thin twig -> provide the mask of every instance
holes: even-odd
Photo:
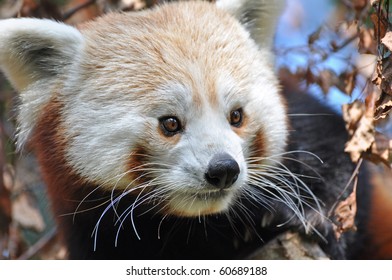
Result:
[[[54,227],[51,229],[41,238],[25,252],[17,258],[20,260],[26,260],[30,259],[34,256],[56,237],[57,229]]]
[[[351,176],[349,180],[344,188],[337,198],[335,202],[328,212],[328,217],[331,217],[333,212],[340,201],[340,200],[346,191],[352,183],[354,179],[358,176],[359,170],[363,162],[363,158],[361,157],[358,162],[356,167]]]
[[[341,50],[347,46],[351,43],[358,38],[359,38],[359,33],[356,33],[354,34],[350,37],[349,37],[343,42],[339,45],[338,46],[334,46],[332,51],[335,53]]]

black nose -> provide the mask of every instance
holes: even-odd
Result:
[[[240,169],[238,164],[233,157],[226,153],[221,153],[213,156],[209,163],[207,171],[205,175],[206,180],[212,185],[220,189],[224,189],[230,187],[238,178],[239,172],[240,174]]]

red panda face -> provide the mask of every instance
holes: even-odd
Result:
[[[183,4],[177,5],[165,5],[158,9],[133,15],[123,14],[111,14],[83,27],[77,37],[77,46],[65,60],[64,73],[58,73],[48,89],[50,97],[41,100],[45,103],[34,109],[28,108],[21,112],[20,122],[33,122],[39,108],[54,101],[59,104],[61,129],[58,133],[63,146],[65,162],[74,173],[84,180],[108,191],[120,191],[125,195],[136,196],[137,204],[151,204],[157,212],[180,216],[200,216],[228,211],[240,196],[246,195],[251,180],[255,180],[254,165],[266,166],[278,161],[280,153],[284,152],[287,130],[284,106],[278,94],[279,89],[271,64],[268,51],[258,47],[243,27],[233,18],[224,12],[206,3]]]
[[[99,37],[105,30],[87,30],[85,35],[94,45],[85,45],[85,54],[78,68],[79,81],[70,81],[68,92],[79,91],[69,95],[64,117],[70,137],[67,158],[71,165],[82,175],[108,189],[124,189],[147,200],[153,201],[161,212],[183,216],[193,216],[215,213],[228,210],[248,186],[248,163],[255,158],[266,163],[268,157],[282,152],[285,144],[285,123],[283,106],[278,95],[278,87],[269,63],[259,55],[259,51],[244,29],[227,15],[218,13],[216,22],[203,22],[203,16],[196,16],[194,21],[187,21],[188,11],[176,12],[175,21],[170,21],[174,16],[169,8],[147,18],[156,20],[156,26],[149,24],[143,31],[123,29],[124,20],[123,16],[107,18],[108,23],[96,25],[111,25],[110,35]],[[126,26],[135,26],[134,18]],[[211,26],[207,31],[204,27],[205,23]],[[176,31],[180,23],[183,27]]]

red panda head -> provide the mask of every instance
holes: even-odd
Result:
[[[196,216],[228,211],[239,196],[247,194],[249,186],[261,180],[253,170],[275,165],[285,148],[287,133],[285,109],[279,94],[278,82],[273,72],[273,59],[268,47],[272,39],[271,30],[256,34],[257,25],[247,29],[233,15],[242,16],[242,8],[235,5],[238,1],[219,1],[217,7],[211,3],[191,2],[168,4],[149,11],[124,14],[110,14],[85,25],[79,30],[53,21],[30,19],[14,19],[0,22],[0,65],[16,89],[21,92],[21,104],[19,116],[19,146],[38,130],[55,129],[58,136],[55,145],[61,144],[65,163],[81,179],[109,191],[117,190],[129,195],[135,195],[140,203],[153,203],[160,212],[182,216]],[[36,124],[45,113],[45,108],[52,103],[56,103],[59,127],[45,128]],[[271,28],[275,19],[264,16]],[[53,162],[53,167],[64,162]]]

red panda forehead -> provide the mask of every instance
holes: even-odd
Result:
[[[109,13],[92,21],[79,26],[81,33],[88,37],[110,41],[116,37],[121,36],[124,40],[131,39],[136,39],[134,43],[138,43],[137,39],[148,41],[152,37],[156,40],[164,40],[170,38],[173,40],[179,39],[182,43],[182,38],[189,37],[192,39],[192,43],[199,44],[220,43],[223,47],[229,42],[241,42],[248,39],[249,35],[243,26],[233,17],[224,11],[217,8],[212,4],[201,1],[199,2],[181,2],[173,4],[166,4],[153,9],[140,12],[124,13]]]
[[[249,38],[247,31],[233,18],[213,5],[206,3],[180,3],[176,5],[165,5],[156,9],[138,13],[116,14],[111,14],[83,26],[81,31],[87,40],[85,49],[88,59],[86,59],[88,66],[98,69],[110,66],[116,68],[130,71],[127,75],[137,75],[141,73],[147,73],[149,81],[155,82],[153,77],[176,76],[180,74],[187,75],[187,65],[183,62],[200,63],[210,73],[219,67],[232,67],[233,72],[239,70],[249,62],[249,47],[254,47],[253,43]]]
[[[181,83],[188,88],[188,92],[192,97],[193,106],[200,109],[206,101],[215,107],[221,103],[223,96],[230,91],[233,83],[224,78],[223,72],[235,77],[237,82],[247,84],[252,71],[253,61],[257,55],[257,49],[246,32],[236,20],[224,12],[207,3],[184,3],[177,5],[165,5],[156,9],[139,13],[111,14],[85,26],[82,32],[86,38],[85,55],[81,64],[81,78],[85,81],[93,81],[94,91],[107,93],[111,99],[117,96],[122,98],[129,93],[138,93],[130,98],[140,98],[150,104],[155,100],[160,100],[153,93],[169,83],[176,82]],[[170,92],[163,98],[167,99],[174,92]]]

